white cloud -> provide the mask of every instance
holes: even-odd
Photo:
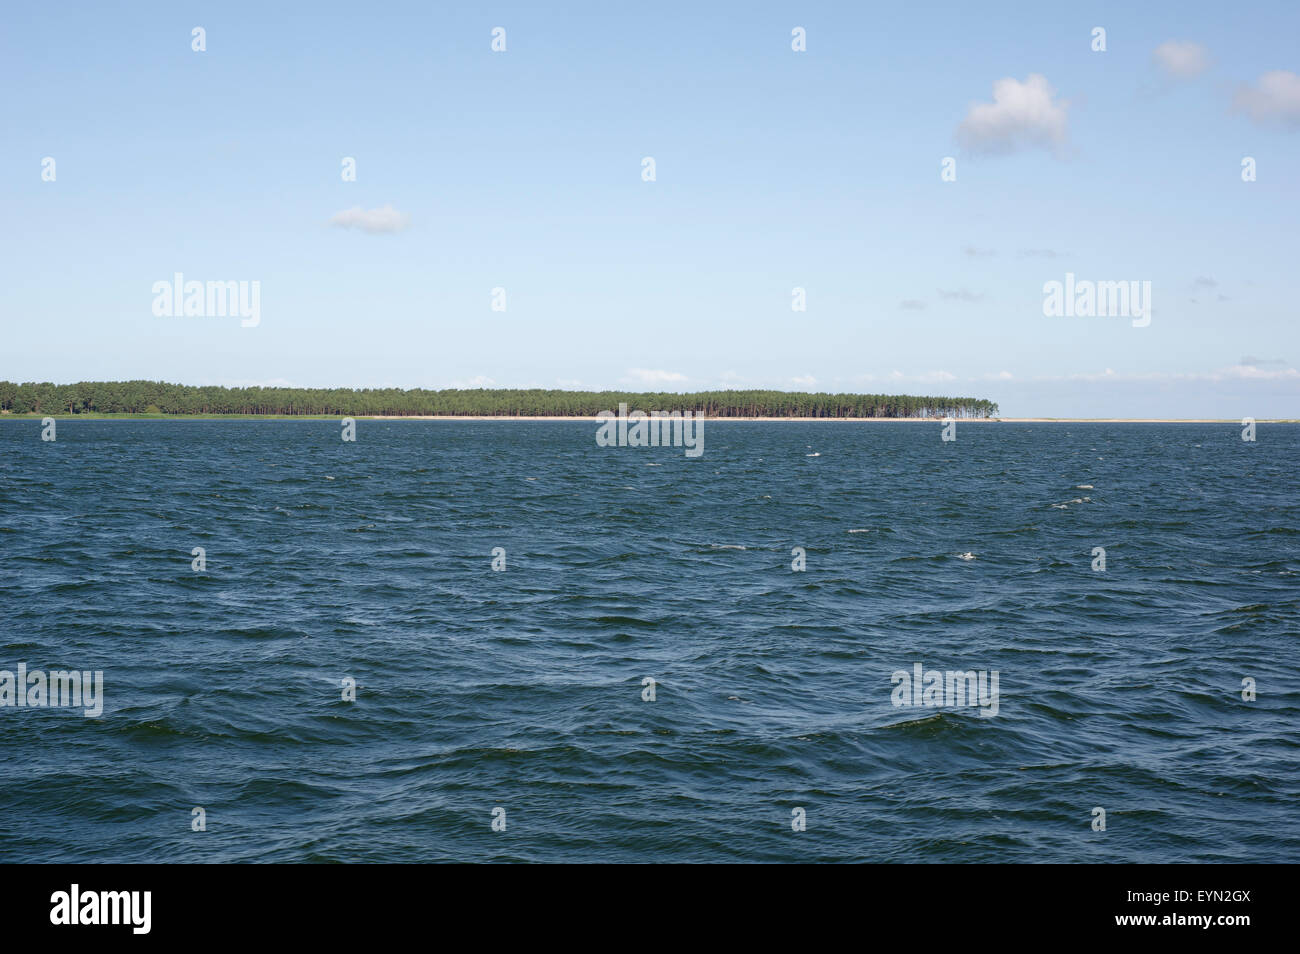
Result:
[[[380,208],[365,210],[358,206],[337,213],[330,218],[330,225],[346,228],[357,228],[369,234],[378,234],[399,232],[409,226],[410,218],[407,214],[399,212],[390,205],[386,205]]]
[[[291,388],[299,386],[288,380],[283,378],[261,379],[223,379],[216,382],[211,386],[233,388]],[[199,386],[208,386],[208,382],[205,382]]]
[[[946,300],[955,300],[970,303],[976,303],[984,299],[983,293],[974,293],[964,288],[956,290],[938,290],[939,296]]]
[[[492,379],[483,375],[478,375],[468,380],[454,381],[448,387],[455,389],[480,389],[492,387],[496,382]]]
[[[1290,128],[1300,128],[1300,75],[1284,70],[1275,70],[1261,75],[1254,86],[1244,85],[1239,89],[1234,99],[1234,108],[1245,113],[1255,122],[1261,124],[1277,123]]]
[[[640,384],[662,384],[683,382],[687,380],[686,376],[681,373],[658,369],[649,369],[633,368],[627,370],[627,377]]]
[[[1102,373],[1079,373],[1060,376],[1037,376],[1034,381],[1139,382],[1162,382],[1217,383],[1246,380],[1263,381],[1300,381],[1300,371],[1292,367],[1282,367],[1272,370],[1242,363],[1205,372],[1177,373],[1173,372],[1118,373],[1108,368]]]
[[[1153,61],[1169,75],[1183,79],[1189,79],[1199,75],[1209,67],[1209,59],[1208,50],[1203,46],[1191,41],[1168,40],[1156,47],[1153,53]]]
[[[709,383],[704,389],[713,390],[743,389],[748,383],[749,379],[732,369],[720,373],[715,380]]]
[[[1009,153],[1023,148],[1042,147],[1058,150],[1065,145],[1067,134],[1067,103],[1054,99],[1055,91],[1042,74],[1031,74],[1024,83],[1010,77],[1001,79],[993,83],[993,103],[974,103],[955,133],[958,142],[973,151],[994,154]]]
[[[810,388],[814,387],[818,381],[812,374],[807,375],[792,377],[790,382],[801,387]]]
[[[899,370],[895,369],[881,378],[871,374],[858,375],[855,379],[858,383],[869,383],[875,381],[881,381],[888,382],[892,385],[901,385],[905,382],[922,383],[933,383],[954,381],[958,380],[957,376],[945,370],[934,370],[913,374],[905,374]]]
[[[1259,380],[1291,380],[1300,379],[1300,371],[1294,368],[1286,367],[1272,370],[1253,365],[1240,364],[1212,373],[1211,380],[1220,380],[1224,378]]]

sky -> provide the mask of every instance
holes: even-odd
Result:
[[[150,379],[195,384],[325,387],[524,387],[690,391],[726,387],[987,397],[1007,416],[1299,417],[1300,3],[1005,3],[252,3],[10,4],[0,20],[1,233],[0,380],[31,381]],[[226,315],[160,315],[156,282],[258,282],[257,323]],[[1150,319],[1045,312],[1046,283],[1133,282],[1149,290]]]

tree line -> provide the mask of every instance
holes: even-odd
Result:
[[[23,383],[0,381],[0,412],[57,414],[286,415],[367,416],[382,415],[545,416],[591,416],[626,403],[630,410],[699,411],[711,417],[806,417],[817,418],[946,417],[989,417],[998,415],[998,404],[977,398],[874,394],[789,392],[769,390],[734,390],[675,393],[525,389],[311,389],[305,388],[192,386],[140,380],[123,382]]]

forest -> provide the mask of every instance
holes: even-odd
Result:
[[[995,417],[998,404],[977,398],[847,393],[812,393],[765,390],[731,390],[678,393],[520,389],[318,389],[283,387],[245,387],[193,386],[140,380],[119,382],[23,383],[0,381],[0,414],[143,414],[186,415],[371,416],[459,415],[470,416],[591,416],[625,403],[634,411],[699,411],[710,417],[915,418],[939,417],[970,418]]]

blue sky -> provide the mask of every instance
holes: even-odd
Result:
[[[693,389],[735,387],[970,395],[998,400],[1005,416],[1300,416],[1296,227],[1300,220],[1300,6],[1293,3],[922,4],[561,4],[280,4],[226,2],[14,5],[6,10],[0,50],[5,286],[0,378],[20,381],[147,378],[189,383],[431,387],[465,386]],[[1152,316],[1146,328],[1122,318],[1044,316],[1043,285],[1070,272],[1080,279],[1151,281]],[[236,317],[156,317],[151,286],[178,271],[191,281],[260,281],[261,323],[244,328]],[[941,182],[941,160],[956,158],[957,181]],[[807,311],[791,311],[792,288],[806,288]],[[341,180],[342,158],[356,158],[356,182]],[[1242,182],[1241,160],[1256,159],[1257,181]],[[807,51],[791,50],[792,28],[806,29]],[[1091,50],[1095,26],[1106,28],[1106,52]],[[192,51],[192,27],[205,29],[206,51]],[[506,51],[490,49],[496,26],[506,29]],[[55,158],[56,180],[42,181],[43,158]],[[656,160],[656,181],[642,181],[645,156]],[[506,290],[506,311],[490,308],[496,287]],[[337,224],[343,212],[379,231]]]

